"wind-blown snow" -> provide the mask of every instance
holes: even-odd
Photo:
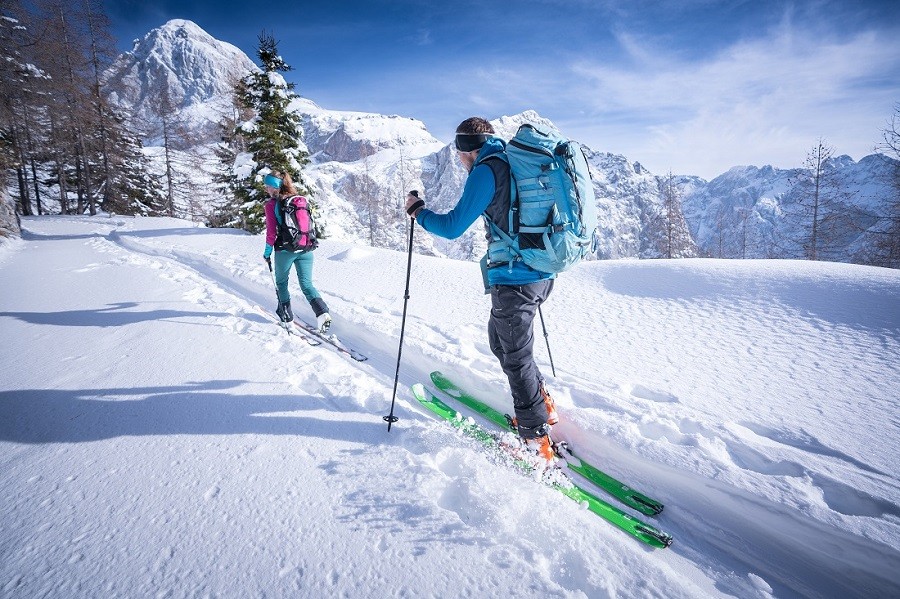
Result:
[[[316,253],[316,283],[334,313],[336,334],[371,357],[361,364],[290,338],[254,307],[274,308],[273,288],[261,257],[264,239],[229,230],[207,230],[175,219],[44,217],[23,219],[24,239],[0,247],[0,595],[7,597],[221,596],[486,597],[505,595],[579,597],[885,597],[900,595],[900,416],[900,272],[852,265],[783,261],[619,261],[586,263],[561,276],[544,310],[557,377],[551,377],[546,348],[538,327],[536,352],[563,419],[557,432],[610,472],[667,504],[654,522],[677,539],[669,550],[651,550],[567,499],[489,461],[477,448],[414,406],[407,387],[437,368],[461,380],[499,409],[510,410],[505,383],[484,338],[489,303],[475,263],[414,255],[397,408],[400,420],[387,432],[401,321],[407,254],[326,239]],[[294,281],[290,282],[298,316],[312,318]]]

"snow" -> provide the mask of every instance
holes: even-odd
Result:
[[[224,596],[487,597],[504,595],[578,597],[900,597],[900,414],[900,272],[854,265],[789,261],[594,261],[561,276],[544,311],[557,378],[551,377],[547,351],[538,323],[536,353],[562,417],[557,431],[600,467],[667,504],[654,523],[676,537],[671,549],[651,550],[566,498],[490,461],[477,447],[414,406],[408,387],[439,368],[500,409],[510,410],[504,379],[484,339],[489,304],[475,263],[414,255],[395,423],[389,433],[384,420],[392,399],[407,265],[407,254],[328,239],[317,249],[315,282],[332,310],[337,335],[370,357],[362,364],[291,338],[255,308],[274,308],[272,282],[262,260],[263,237],[171,219],[60,216],[23,219],[24,238],[0,245],[0,594],[4,597]],[[312,317],[293,280],[296,314]]]

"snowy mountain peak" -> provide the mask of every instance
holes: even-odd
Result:
[[[535,110],[526,110],[525,112],[510,116],[503,116],[497,119],[491,121],[498,136],[507,139],[512,138],[515,134],[520,126],[524,124],[530,124],[540,128],[550,129],[558,131],[558,128],[549,120],[541,116]]]
[[[231,93],[234,79],[256,68],[241,50],[230,44],[216,40],[193,22],[185,20],[171,20],[162,26],[151,31],[135,43],[131,51],[122,55],[115,61],[108,74],[109,82],[123,82],[122,99],[140,103],[155,84],[167,82],[173,102],[181,108],[211,99],[222,94]]]
[[[304,139],[315,162],[354,162],[388,149],[403,149],[407,156],[419,156],[435,152],[443,144],[428,132],[423,122],[407,117],[362,112],[325,110],[307,98],[299,98],[291,103],[291,109],[303,116]]]
[[[193,38],[198,40],[203,39],[208,43],[215,43],[218,41],[192,21],[181,19],[172,19],[160,27],[152,30],[144,36],[144,40],[150,38],[189,39]],[[142,40],[135,40],[135,46],[139,46]]]
[[[239,78],[256,69],[252,61],[238,48],[228,43],[217,40],[192,21],[178,19],[169,21],[136,41],[131,51],[120,55],[106,73],[106,81],[114,91],[111,95],[112,103],[134,107],[140,120],[153,125],[158,119],[152,105],[159,89],[167,88],[172,105],[185,121],[200,128],[203,133],[212,132],[224,106],[230,105],[230,98],[234,85]]]

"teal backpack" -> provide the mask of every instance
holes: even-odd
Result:
[[[593,246],[597,220],[594,190],[586,158],[580,145],[563,137],[556,131],[543,132],[528,123],[519,128],[514,138],[507,143],[505,152],[488,156],[501,158],[509,163],[511,199],[506,233],[485,215],[491,235],[487,259],[489,264],[510,263],[520,260],[535,270],[548,273],[560,273],[579,262]]]

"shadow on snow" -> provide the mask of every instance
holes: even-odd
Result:
[[[62,390],[58,389],[31,389],[0,392],[0,441],[28,444],[87,442],[124,436],[247,434],[276,435],[299,435],[350,442],[383,438],[384,427],[382,421],[362,422],[325,420],[286,413],[325,408],[322,398],[305,395],[257,395],[237,394],[226,392],[246,382],[238,380],[221,380],[160,387]]]
[[[87,327],[114,327],[148,321],[182,318],[224,317],[232,315],[221,312],[205,312],[170,310],[126,311],[139,305],[135,302],[119,302],[104,308],[88,310],[75,310],[55,312],[0,312],[0,317],[11,317],[32,324],[43,325]],[[248,319],[258,322],[265,322],[264,318],[248,315]]]

